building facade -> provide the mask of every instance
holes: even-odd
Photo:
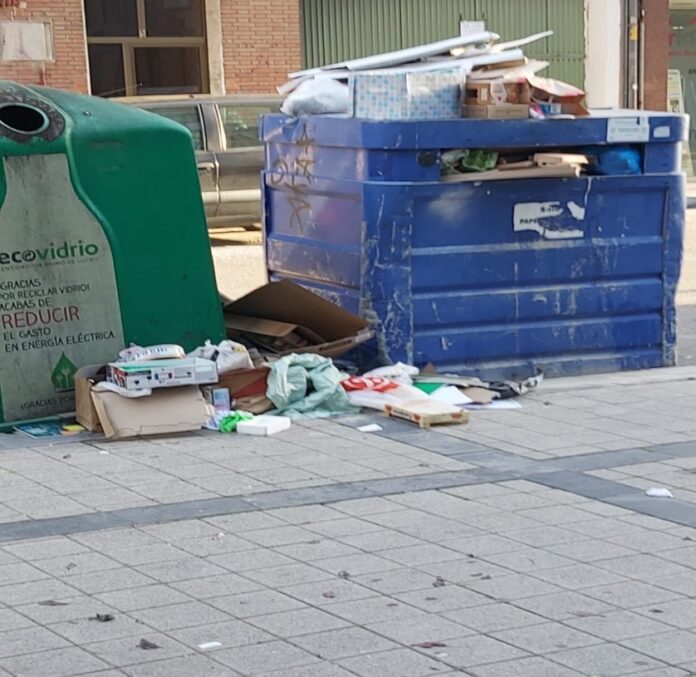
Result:
[[[550,28],[556,31],[554,37],[528,47],[529,54],[552,63],[548,74],[587,88],[591,106],[629,106],[662,109],[666,107],[670,25],[669,0],[0,0],[0,78],[69,89],[104,96],[271,92],[292,70],[453,36],[462,19],[481,20],[509,40]]]

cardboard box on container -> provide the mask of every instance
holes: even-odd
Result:
[[[491,80],[467,80],[463,100],[465,105],[518,104],[530,105],[530,87],[526,80],[507,82],[499,79]]]
[[[500,120],[511,119],[524,119],[529,118],[529,105],[523,104],[493,104],[489,105],[465,105],[462,110],[463,117],[474,119],[496,119]]]
[[[352,73],[349,80],[353,116],[357,118],[379,120],[413,120],[460,118],[460,104],[462,77],[462,71],[460,67],[450,69],[426,72],[410,72],[406,69],[395,70],[387,73],[378,71]]]
[[[272,282],[225,306],[225,323],[230,338],[256,347],[267,354],[280,355],[309,352],[332,358],[340,357],[358,345],[372,338],[373,334],[367,322],[294,283],[285,281]],[[220,384],[229,387],[221,377]],[[231,390],[233,399],[237,398]]]

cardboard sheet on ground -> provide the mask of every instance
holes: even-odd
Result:
[[[196,386],[186,386],[156,391],[149,397],[136,399],[124,398],[112,392],[91,393],[96,412],[106,437],[110,439],[120,439],[124,438],[188,432],[200,430],[208,417],[208,409],[200,389]]]
[[[461,406],[473,403],[472,399],[465,395],[456,386],[444,386],[434,391],[430,396],[430,399],[437,402],[457,406]]]

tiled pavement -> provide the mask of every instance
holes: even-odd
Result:
[[[268,440],[210,434],[114,444],[97,441],[18,448],[16,436],[0,442],[0,675],[111,675],[315,677],[423,677],[430,675],[541,677],[640,675],[659,677],[696,675],[696,368],[549,382],[524,400],[520,411],[474,412],[470,426],[423,432],[405,423],[382,420],[382,434],[361,434],[355,429],[372,415],[296,425],[290,432]],[[670,487],[675,499],[648,499],[646,487]],[[96,613],[114,616],[108,623],[92,619]]]

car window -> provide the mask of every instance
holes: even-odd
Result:
[[[228,149],[257,146],[262,145],[258,138],[259,132],[259,115],[278,111],[278,107],[272,105],[254,104],[243,105],[237,104],[219,104],[219,110],[224,130]]]
[[[204,150],[204,138],[199,106],[158,106],[147,109],[150,111],[174,121],[186,127],[190,132],[193,138],[195,150]]]

